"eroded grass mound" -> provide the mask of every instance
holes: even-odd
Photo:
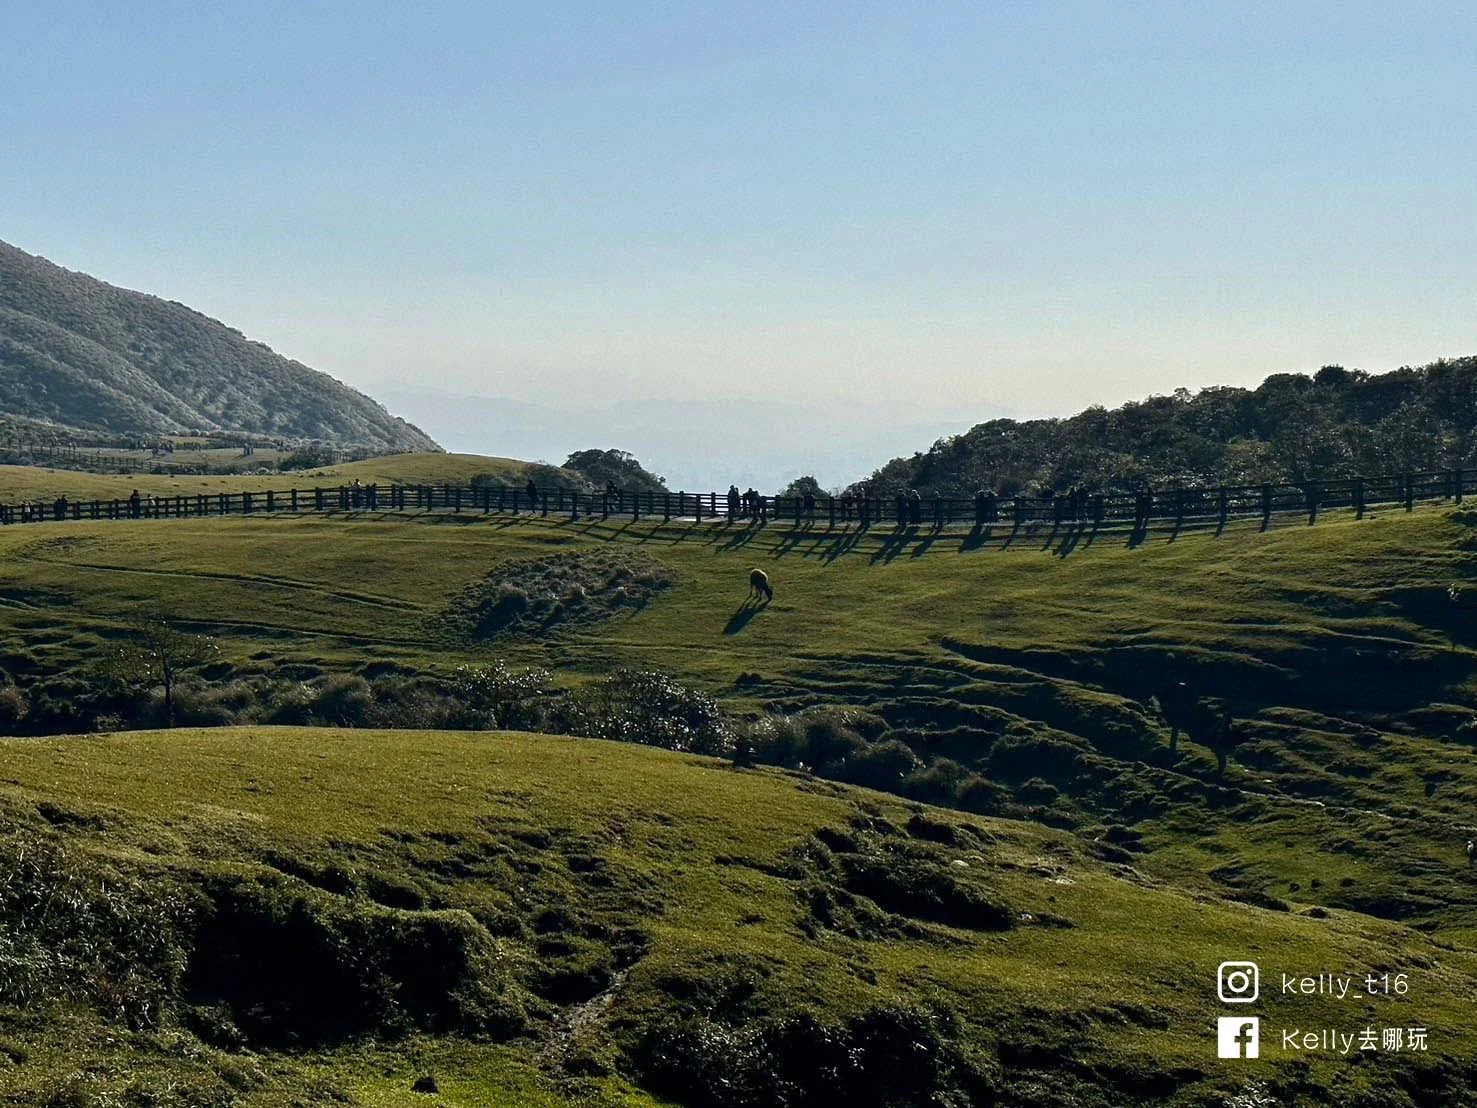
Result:
[[[265,876],[212,878],[202,882],[203,899],[186,977],[190,1021],[204,1038],[278,1046],[330,1043],[365,1034],[395,1035],[418,1029],[440,1032],[480,1033],[503,1039],[523,1030],[526,1020],[521,997],[502,968],[506,957],[490,934],[465,910],[388,909],[365,899],[350,899],[308,888],[299,880],[269,873]]]
[[[505,563],[454,597],[441,615],[441,621],[458,640],[476,643],[507,635],[538,635],[559,627],[586,626],[603,622],[622,612],[638,611],[675,583],[675,574],[664,563],[642,552],[615,548],[572,552]]]

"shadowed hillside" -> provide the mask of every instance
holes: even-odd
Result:
[[[438,447],[427,435],[339,381],[281,356],[224,325],[178,303],[112,286],[0,242],[0,412],[98,433],[135,436],[232,432],[394,450],[432,450]]]

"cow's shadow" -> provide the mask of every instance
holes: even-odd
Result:
[[[770,602],[768,599],[761,600],[751,595],[745,599],[743,603],[730,618],[723,631],[723,635],[732,635],[740,633],[755,616],[767,607]]]

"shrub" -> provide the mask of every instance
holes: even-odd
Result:
[[[25,829],[6,829],[0,848],[0,867],[6,878],[0,885],[0,999],[17,1006],[34,1007],[47,999],[86,1003],[104,1015],[137,1028],[156,1026],[183,973],[185,954],[181,931],[188,918],[184,900],[173,887],[157,883],[148,887],[128,873],[118,871],[56,839]]]
[[[334,451],[328,447],[308,447],[299,448],[279,459],[277,463],[277,469],[282,472],[326,467],[334,465],[336,461]]]
[[[316,697],[312,688],[308,684],[293,682],[271,685],[262,710],[263,720],[267,723],[304,726],[312,723]]]
[[[340,899],[279,876],[244,877],[229,875],[208,880],[186,979],[193,1000],[208,1007],[223,1008],[249,1040],[268,1045],[327,1043],[365,1032],[423,1029],[438,1032],[482,1032],[506,1037],[521,1030],[526,1019],[519,994],[502,974],[495,942],[482,926],[463,910],[404,911]]]
[[[862,748],[837,769],[835,776],[844,781],[881,790],[898,791],[904,779],[918,767],[918,759],[911,749],[900,741],[893,739]]]
[[[624,610],[639,610],[674,583],[675,577],[663,563],[640,551],[598,550],[573,552],[503,564],[453,598],[439,618],[443,628],[460,641],[476,643],[507,635],[539,635],[565,625],[590,625],[610,618]]]
[[[579,690],[564,703],[558,718],[562,730],[585,736],[631,742],[698,754],[722,754],[732,748],[732,736],[715,698],[683,685],[663,673],[623,670]]]
[[[883,909],[902,915],[962,928],[990,931],[1007,930],[1014,926],[1015,915],[1009,905],[956,878],[950,869],[940,861],[907,853],[889,853],[876,855],[844,854],[838,857],[845,873],[845,887],[855,894],[868,897]]]
[[[949,805],[953,803],[959,792],[971,775],[962,765],[952,759],[940,758],[927,768],[917,770],[904,779],[902,791],[907,795],[923,801]]]
[[[993,1102],[993,1094],[978,1071],[967,1063],[955,1044],[957,1030],[950,1020],[917,1010],[878,1006],[833,1025],[806,1012],[764,1017],[734,1028],[704,1015],[669,1019],[650,1028],[641,1036],[633,1052],[638,1071],[655,1091],[700,1108],[731,1108],[759,1104],[785,1108],[839,1104],[867,1108],[966,1102]]]
[[[958,806],[964,810],[983,815],[999,814],[1005,810],[1011,801],[1010,791],[1003,786],[977,775],[970,775],[958,790],[957,799]]]
[[[29,701],[23,691],[11,684],[0,685],[0,734],[12,735],[18,733],[20,725],[29,712]]]
[[[1085,748],[1051,736],[1010,734],[1001,737],[991,748],[989,764],[994,776],[1007,781],[1039,777],[1059,785],[1070,781],[1078,774]]]
[[[349,727],[365,725],[373,710],[374,698],[370,685],[362,676],[342,674],[326,677],[313,688],[312,715],[316,720],[326,724]]]
[[[450,693],[466,715],[466,725],[475,728],[495,728],[525,730],[539,729],[546,721],[552,674],[539,668],[515,672],[500,660],[486,665],[463,665],[456,668],[449,682]]]
[[[782,715],[766,715],[756,720],[748,721],[738,726],[734,739],[736,759],[744,762],[794,767],[805,759],[806,742],[803,730],[796,722],[794,717]]]

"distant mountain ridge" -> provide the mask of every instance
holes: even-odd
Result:
[[[183,304],[125,289],[61,267],[0,240],[0,414],[110,435],[218,434],[233,433],[397,451],[436,451],[441,448],[424,432],[340,381],[285,357]]]

